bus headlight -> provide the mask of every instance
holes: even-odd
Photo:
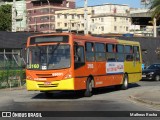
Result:
[[[70,79],[72,76],[69,74],[68,74],[64,76],[64,79]]]
[[[33,80],[34,79],[30,76],[25,77],[29,80]]]

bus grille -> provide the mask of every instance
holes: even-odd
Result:
[[[37,78],[52,78],[55,77],[51,75],[53,74],[35,74],[39,77]]]
[[[38,84],[39,87],[58,87],[58,84],[52,84],[48,85],[42,84]]]

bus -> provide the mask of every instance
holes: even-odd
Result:
[[[88,35],[79,35],[71,33],[54,33],[50,34],[45,34],[30,36],[27,41],[27,56],[26,79],[26,85],[28,91],[37,91],[44,92],[46,96],[50,96],[53,91],[67,91],[71,90],[76,91],[84,91],[84,96],[88,97],[92,96],[93,88],[96,88],[110,86],[115,86],[120,89],[127,89],[129,83],[133,83],[141,80],[142,76],[142,63],[141,50],[139,42],[131,41],[120,40],[112,38],[95,37]]]

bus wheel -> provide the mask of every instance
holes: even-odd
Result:
[[[127,74],[124,74],[123,81],[122,86],[121,84],[121,89],[124,90],[128,89],[128,78]]]
[[[92,95],[92,89],[93,91],[92,86],[92,79],[90,77],[87,81],[86,85],[86,89],[84,95],[86,97],[91,97]]]
[[[120,90],[126,90],[128,87],[128,78],[127,74],[124,74],[123,81],[124,82],[120,85],[116,85],[115,88],[118,90],[122,89]]]
[[[51,98],[53,94],[50,92],[45,92],[45,96],[48,98]]]

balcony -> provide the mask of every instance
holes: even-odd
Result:
[[[34,3],[35,2],[43,2],[41,3],[45,2],[49,3],[47,2],[54,3],[62,4],[64,0],[32,0],[30,1]]]

